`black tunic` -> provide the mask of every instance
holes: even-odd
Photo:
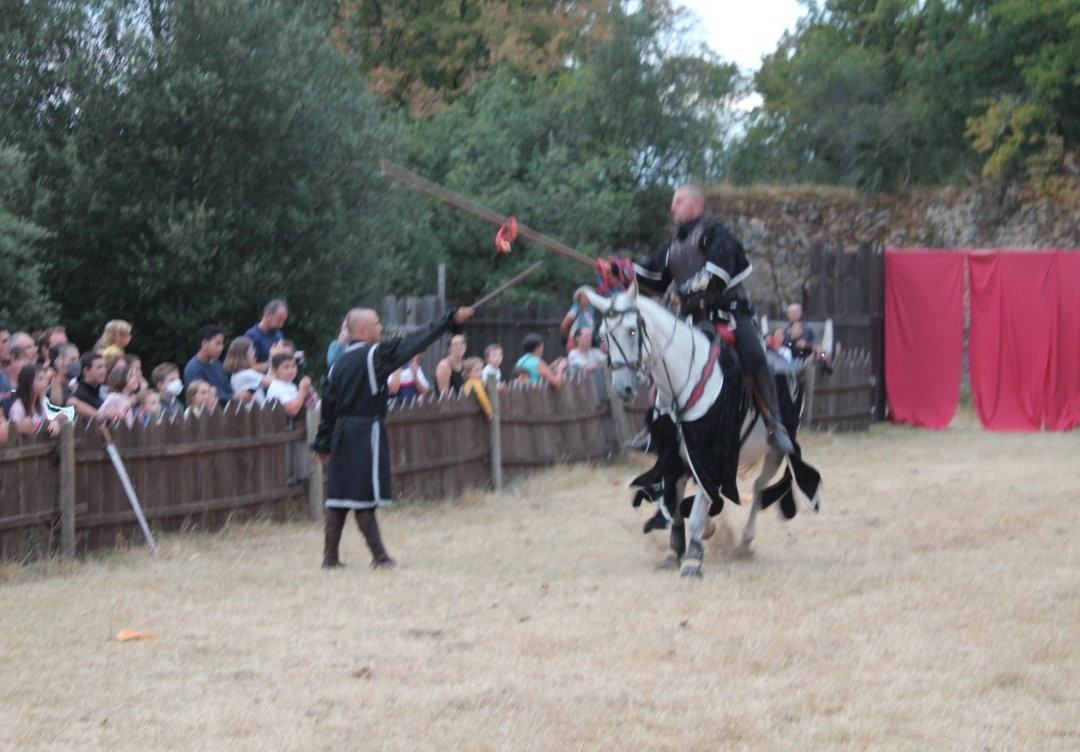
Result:
[[[645,259],[634,264],[635,271],[639,284],[663,294],[672,283],[681,297],[683,315],[692,315],[695,320],[729,319],[749,308],[742,282],[749,276],[753,269],[740,242],[720,222],[710,218],[700,217],[679,227],[671,241],[658,249]]]
[[[446,332],[457,333],[461,329],[453,320],[454,311],[450,311],[446,316],[405,337],[388,339],[374,344],[358,341],[350,342],[331,369],[324,383],[319,430],[312,446],[313,451],[330,454],[328,488],[326,506],[350,509],[364,509],[388,505],[392,502],[390,452],[383,424],[388,398],[387,378],[396,370]]]

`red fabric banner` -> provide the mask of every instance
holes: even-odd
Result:
[[[1042,428],[1052,351],[1056,349],[1058,292],[1056,252],[994,252],[969,254],[970,311],[971,315],[969,346],[970,377],[974,404],[983,426],[995,430],[1036,431]]]
[[[1065,431],[1080,425],[1080,251],[1059,251],[1055,256],[1057,288],[1055,319],[1057,334],[1051,354],[1046,393],[1045,423],[1048,430]]]
[[[887,249],[885,257],[885,379],[891,417],[894,421],[935,429],[945,428],[953,419],[959,400],[963,338],[963,275],[965,258],[963,252]]]

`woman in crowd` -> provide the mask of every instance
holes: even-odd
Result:
[[[549,365],[542,360],[544,346],[543,341],[539,334],[529,333],[523,340],[523,347],[524,353],[514,367],[522,368],[530,373],[529,384],[538,384],[546,381],[553,388],[557,389],[561,387],[567,367],[567,360],[563,358],[558,358]]]
[[[226,373],[230,378],[230,382],[234,392],[246,403],[264,404],[265,399],[265,390],[273,377],[269,372],[265,374],[255,369],[257,359],[253,341],[246,336],[238,336],[231,342],[227,351],[223,366]]]
[[[51,370],[35,363],[24,366],[20,371],[17,378],[16,397],[10,409],[9,420],[20,434],[28,435],[37,431],[43,423],[47,423],[50,435],[56,436],[59,432],[59,425],[54,421],[48,421],[44,406],[44,398],[51,383],[52,377]]]

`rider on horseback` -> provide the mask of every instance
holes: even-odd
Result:
[[[764,404],[764,415],[771,443],[789,456],[794,453],[793,444],[780,418],[775,378],[768,366],[762,342],[752,319],[754,313],[742,283],[752,271],[743,246],[719,221],[704,216],[705,197],[700,187],[688,184],[680,187],[674,193],[671,212],[677,231],[671,241],[642,261],[633,264],[635,275],[640,286],[662,295],[673,283],[680,303],[680,315],[691,317],[695,323],[722,322],[734,330],[736,350],[747,373],[752,376],[758,394]]]

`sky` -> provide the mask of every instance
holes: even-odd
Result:
[[[804,15],[807,9],[796,0],[675,0],[675,4],[681,4],[698,14],[703,22],[705,42],[725,60],[738,64],[746,72],[751,72],[760,67],[762,55],[774,51],[778,41],[785,30],[794,30],[797,20]]]

